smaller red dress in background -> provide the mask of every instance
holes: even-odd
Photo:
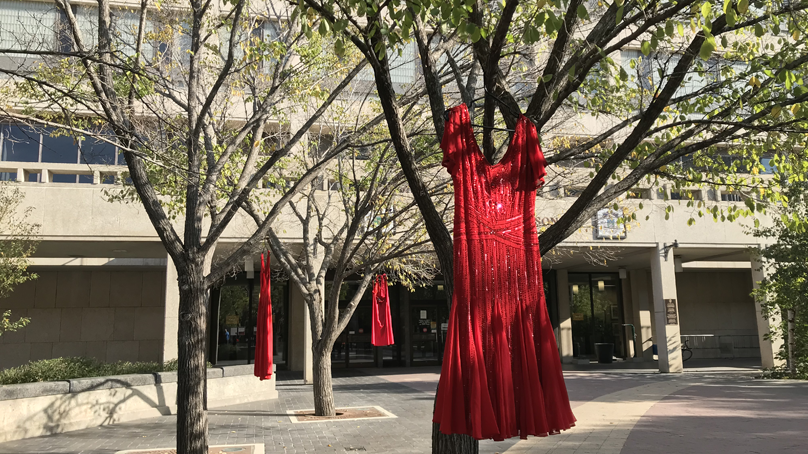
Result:
[[[386,275],[383,274],[376,277],[373,290],[373,299],[372,316],[373,320],[372,333],[372,345],[377,346],[383,346],[392,345],[394,341],[391,318],[389,296]]]
[[[264,254],[261,254],[260,285],[260,290],[255,350],[254,375],[263,380],[271,378],[273,366],[273,335],[270,280],[270,259],[268,251],[265,264],[264,259]]]

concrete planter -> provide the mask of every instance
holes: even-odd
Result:
[[[177,372],[162,372],[158,373],[88,378],[63,381],[0,386],[0,442],[70,431],[145,418],[174,414],[176,409]],[[262,381],[253,375],[253,365],[240,365],[208,369],[208,408],[277,398],[274,374],[271,380]]]

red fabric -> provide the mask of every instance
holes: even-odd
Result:
[[[466,434],[478,439],[502,440],[510,437],[545,436],[573,427],[574,422],[561,369],[557,346],[545,303],[535,212],[536,189],[543,181],[546,163],[540,148],[535,126],[524,116],[519,118],[510,146],[499,164],[489,165],[475,141],[466,105],[451,109],[441,146],[444,152],[443,164],[452,175],[455,193],[454,242],[454,291],[443,363],[433,420],[444,434]]]
[[[270,257],[268,252],[264,263],[264,254],[261,254],[260,287],[260,291],[255,349],[254,375],[263,380],[271,378],[273,366],[273,334],[271,301],[270,282]]]
[[[376,277],[373,290],[373,301],[372,314],[373,318],[372,335],[372,344],[375,346],[385,346],[394,344],[390,307],[390,303],[386,275],[383,274]]]

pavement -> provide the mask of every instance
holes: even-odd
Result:
[[[622,367],[565,371],[566,383],[578,423],[573,429],[551,437],[497,442],[487,440],[480,443],[480,454],[552,453],[557,454],[625,454],[656,453],[685,454],[808,453],[808,382],[755,379],[752,367],[694,367],[684,374],[659,374],[647,369]],[[334,385],[337,406],[379,406],[397,417],[389,419],[317,422],[293,425],[286,411],[313,408],[311,387],[303,384],[299,374],[279,372],[277,384],[280,399],[216,408],[209,411],[210,443],[216,445],[264,443],[265,453],[334,453],[357,452],[426,454],[431,452],[431,414],[439,367],[404,369],[335,370]],[[168,447],[175,445],[175,417],[167,416],[42,437],[0,443],[0,453],[56,453],[65,454],[88,453],[111,454],[121,450]]]

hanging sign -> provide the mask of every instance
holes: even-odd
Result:
[[[626,239],[626,228],[625,224],[622,220],[622,212],[609,208],[605,208],[598,211],[596,215],[596,239]]]
[[[239,317],[236,315],[230,315],[226,316],[225,324],[228,325],[238,325],[239,323]]]
[[[572,316],[572,320],[575,321],[583,321],[584,319],[584,314],[582,313],[573,313]]]
[[[676,299],[665,299],[666,319],[666,325],[674,325],[678,324],[678,320],[676,306]]]

